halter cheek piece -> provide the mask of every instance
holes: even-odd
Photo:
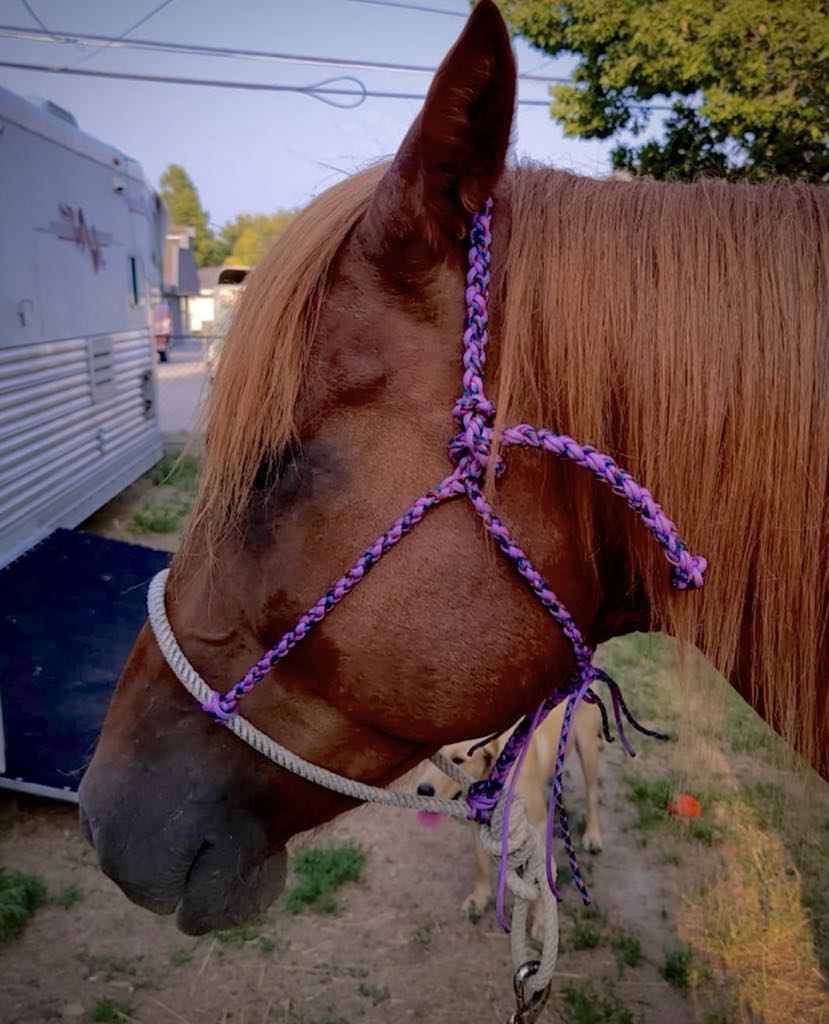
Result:
[[[586,904],[590,900],[579,867],[562,798],[563,762],[574,712],[582,700],[599,705],[606,739],[611,740],[607,708],[591,687],[596,682],[607,685],[620,740],[629,754],[634,754],[624,734],[623,717],[648,736],[664,737],[637,724],[628,711],[616,682],[593,663],[594,650],[586,643],[573,618],[488,503],[480,487],[493,451],[495,407],[484,392],[484,371],[487,334],[492,199],[474,217],[470,237],[463,361],[463,391],[452,412],[460,431],[449,442],[449,455],[455,469],[436,486],[421,497],[383,534],[360,557],[246,674],[224,694],[209,688],[181,652],[167,620],[164,598],[167,569],[152,580],[148,602],[150,621],[161,650],[176,675],[210,715],[281,766],[323,786],[357,799],[457,814],[458,803],[385,790],[349,780],[303,760],[270,739],[237,714],[240,701],[362,580],[375,563],[437,505],[465,495],[493,538],[566,637],[575,658],[575,669],[565,684],[525,717],[513,732],[487,778],[468,787],[466,818],[487,825],[503,794],[503,843],[497,905],[499,921],[508,930],[503,908],[510,807],[518,774],[536,727],[555,706],[567,700],[547,821],[546,844],[547,879],[552,893],[560,900],[554,877],[552,846],[557,819],[575,882]],[[678,589],[701,588],[707,560],[691,554],[653,496],[608,456],[589,446],[582,446],[568,436],[521,424],[503,429],[498,443],[501,450],[515,445],[541,449],[577,463],[623,498],[654,536],[671,565],[671,584]],[[499,478],[506,467],[498,455],[495,471]]]

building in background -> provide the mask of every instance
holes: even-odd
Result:
[[[173,342],[190,336],[190,314],[189,309],[191,301],[198,297],[200,289],[197,269],[194,260],[193,245],[196,233],[194,228],[187,226],[170,226],[167,231],[164,245],[163,266],[163,284],[164,296],[171,309],[173,321]]]

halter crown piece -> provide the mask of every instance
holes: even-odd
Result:
[[[187,661],[174,639],[163,604],[167,569],[152,581],[149,598],[150,620],[163,654],[184,685],[200,700],[205,711],[276,762],[321,785],[360,799],[439,810],[458,803],[395,793],[399,800],[382,799],[386,791],[351,781],[308,763],[275,743],[237,715],[239,702],[360,582],[375,563],[438,504],[465,495],[495,541],[566,637],[575,658],[575,669],[566,683],[523,719],[511,735],[488,777],[468,787],[468,819],[489,825],[498,800],[504,795],[501,868],[496,909],[502,926],[508,930],[503,908],[510,807],[517,778],[535,729],[554,707],[567,700],[548,814],[546,838],[547,881],[558,900],[551,849],[557,820],[575,882],[586,904],[590,900],[579,867],[562,798],[563,762],[574,711],[582,700],[599,705],[606,739],[611,740],[608,712],[591,685],[602,682],[607,686],[620,740],[629,754],[634,755],[624,734],[623,717],[645,735],[664,737],[639,725],[630,715],[615,681],[593,663],[594,650],[586,642],[571,615],[523,551],[485,497],[480,487],[493,451],[495,407],[483,390],[488,317],[492,200],[488,198],[482,211],[474,215],[470,236],[463,360],[463,392],[452,411],[459,429],[448,445],[453,471],[402,514],[244,676],[224,694],[210,689]],[[701,588],[707,560],[691,554],[652,495],[609,457],[590,446],[582,446],[568,436],[521,424],[503,429],[499,441],[499,449],[515,446],[538,448],[577,463],[623,498],[656,538],[670,564],[672,585],[680,590]],[[498,456],[495,472],[499,478],[505,470],[503,460]]]

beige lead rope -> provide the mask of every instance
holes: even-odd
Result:
[[[510,944],[516,969],[515,984],[517,1007],[510,1024],[532,1024],[545,1003],[558,954],[558,904],[547,883],[544,843],[537,830],[528,823],[524,800],[516,796],[510,816],[506,883],[514,897]],[[238,738],[280,767],[313,783],[358,801],[444,814],[460,820],[467,820],[468,809],[462,799],[450,800],[372,786],[337,774],[303,759],[262,732],[243,716],[238,714],[224,723]],[[188,660],[177,643],[166,613],[165,588],[169,569],[158,572],[150,584],[147,604],[150,624],[163,657],[185,689],[203,706],[209,701],[212,691]],[[527,941],[529,908],[540,896],[544,911],[544,940],[540,958],[536,959],[530,952]],[[501,857],[503,817],[503,797],[496,806],[489,826],[480,826],[483,845],[497,862]],[[438,752],[430,760],[466,791],[474,780]],[[531,994],[528,1000],[524,995],[524,988]]]

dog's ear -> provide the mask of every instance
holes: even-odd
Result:
[[[482,753],[484,757],[485,771],[487,774],[502,751],[504,745],[501,741],[500,736],[487,744],[482,749]]]

